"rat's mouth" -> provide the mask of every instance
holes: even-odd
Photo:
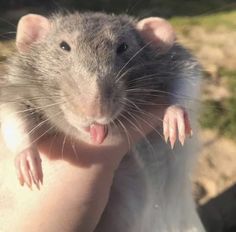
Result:
[[[90,135],[91,139],[94,144],[99,144],[103,143],[103,142],[105,139],[108,133],[108,126],[103,124],[95,123],[93,123],[88,126],[84,127],[84,130],[89,133],[90,133]]]

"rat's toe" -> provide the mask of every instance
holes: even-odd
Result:
[[[168,117],[165,117],[163,121],[163,133],[166,144],[167,143],[169,138],[169,122]]]
[[[177,133],[176,122],[175,120],[171,120],[170,122],[169,129],[169,138],[172,150],[174,147],[174,145],[176,141],[177,137]]]
[[[20,162],[21,171],[24,179],[24,181],[30,189],[32,186],[32,182],[30,172],[29,166],[27,160],[23,157]]]
[[[41,160],[37,151],[36,152],[35,150],[36,154],[32,155],[27,158],[28,163],[31,175],[34,183],[37,187],[39,190],[39,182],[41,182],[42,177],[42,173]]]
[[[184,113],[183,112],[179,112],[181,113],[178,113],[177,118],[178,136],[178,138],[180,142],[182,145],[183,146],[185,141],[186,135],[186,129],[184,117]]]
[[[191,136],[193,135],[193,133],[190,122],[189,118],[187,113],[185,111],[184,116],[185,130],[185,134]]]

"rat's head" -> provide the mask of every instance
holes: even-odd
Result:
[[[158,18],[147,18],[140,21],[136,21],[127,16],[117,16],[98,13],[76,13],[64,15],[55,15],[48,19],[42,16],[30,14],[21,18],[18,25],[17,38],[16,42],[18,51],[25,57],[31,57],[32,73],[32,77],[45,83],[39,91],[50,98],[43,104],[57,103],[64,118],[74,127],[78,129],[89,126],[93,123],[108,124],[120,114],[128,102],[127,95],[128,82],[137,75],[143,71],[142,63],[149,58],[144,51],[150,41],[158,47],[160,51],[164,51],[171,47],[175,39],[174,33],[169,23],[162,19]]]

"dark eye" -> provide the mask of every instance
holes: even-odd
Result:
[[[71,49],[71,48],[68,43],[67,43],[64,41],[63,40],[60,44],[60,48],[64,50],[69,52]]]
[[[117,48],[116,52],[118,53],[116,54],[120,54],[124,52],[128,49],[128,45],[125,43],[121,43]]]

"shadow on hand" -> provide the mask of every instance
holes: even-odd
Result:
[[[112,167],[115,165],[114,168],[118,165],[121,160],[128,150],[128,145],[126,139],[122,139],[122,136],[114,137],[115,138],[109,136],[103,143],[104,144],[96,145],[91,144],[81,141],[72,139],[71,137],[60,134],[56,134],[55,136],[45,136],[40,140],[39,147],[40,153],[47,156],[48,159],[53,160],[63,160],[73,165],[83,167],[88,167],[94,164],[99,164]]]

